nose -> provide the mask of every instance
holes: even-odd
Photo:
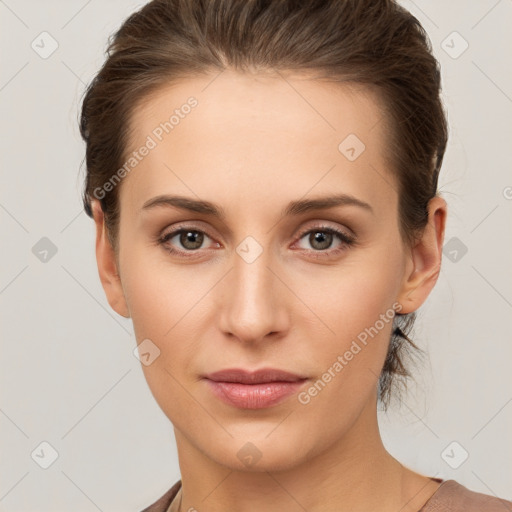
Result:
[[[234,254],[234,261],[232,269],[223,281],[222,288],[220,292],[221,302],[218,306],[220,311],[220,329],[227,335],[233,336],[243,342],[252,343],[280,337],[289,329],[289,314],[287,310],[287,297],[290,293],[282,281],[278,271],[274,270],[269,252],[264,251],[256,260],[249,263],[237,254]]]

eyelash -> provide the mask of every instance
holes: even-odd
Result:
[[[342,243],[339,248],[323,250],[307,250],[307,252],[317,258],[332,257],[356,244],[356,238],[340,230],[329,226],[319,225],[301,232],[298,238],[299,241],[306,235],[317,232],[328,233],[337,236]],[[157,243],[165,248],[167,252],[188,258],[195,257],[200,249],[186,251],[178,250],[167,245],[168,241],[178,235],[185,232],[192,232],[204,234],[209,238],[214,239],[210,235],[201,229],[197,229],[192,226],[180,225],[171,232],[165,234],[158,237]]]

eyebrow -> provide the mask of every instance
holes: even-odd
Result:
[[[291,201],[282,212],[282,216],[294,216],[311,211],[323,210],[340,206],[356,206],[374,214],[374,211],[371,205],[351,195],[345,194],[339,194],[328,196],[310,199]],[[223,208],[211,202],[203,200],[198,200],[182,196],[160,195],[148,200],[143,205],[142,210],[149,210],[158,207],[174,207],[180,209],[213,216],[223,220],[227,219]]]

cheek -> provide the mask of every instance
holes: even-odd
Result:
[[[393,325],[393,319],[400,306],[395,300],[400,284],[401,254],[388,247],[386,251],[369,251],[357,261],[353,260],[345,266],[341,265],[329,278],[316,280],[316,286],[312,288],[309,278],[303,278],[303,295],[309,285],[314,292],[305,295],[311,308],[319,317],[327,328],[322,328],[323,335],[321,345],[314,350],[320,368],[327,372],[335,373],[337,384],[329,385],[333,392],[335,388],[344,387],[344,400],[355,400],[362,388],[371,391],[377,380],[386,356]],[[329,375],[324,374],[325,380],[329,380]]]
[[[401,277],[400,268],[400,254],[390,254],[386,256],[376,251],[372,251],[346,265],[342,265],[325,279],[317,280],[314,293],[306,295],[311,299],[312,309],[319,312],[321,318],[335,333],[333,338],[346,341],[356,336],[366,328],[373,326],[383,313],[390,317],[394,311],[393,306],[399,290]],[[308,286],[309,278],[304,278],[304,289]]]
[[[198,324],[193,321],[202,306],[198,301],[205,293],[205,283],[191,279],[191,274],[169,265],[164,265],[142,254],[138,256],[135,250],[121,262],[121,267],[124,271],[123,287],[131,315],[137,344],[150,339],[152,350],[157,350],[158,356],[147,365],[140,364],[150,390],[157,403],[173,424],[179,425],[185,421],[185,426],[194,422],[194,415],[200,415],[193,408],[193,402],[182,386],[188,386],[184,373],[191,366],[200,334],[192,329]]]
[[[137,344],[147,339],[154,343],[160,352],[157,358],[149,366],[141,365],[155,398],[163,390],[167,393],[173,393],[174,385],[179,385],[172,379],[173,375],[181,381],[184,370],[192,367],[191,363],[198,353],[200,342],[205,337],[201,333],[201,318],[208,305],[208,293],[219,278],[219,271],[214,275],[209,271],[199,272],[192,266],[182,267],[170,264],[163,255],[156,255],[158,249],[139,249],[135,247],[122,256],[121,267],[123,274],[123,288],[130,311]]]
[[[205,292],[207,283],[202,279],[194,279],[194,273],[191,266],[184,268],[167,262],[160,248],[134,248],[130,251],[126,251],[121,260],[121,266],[123,273],[123,287],[126,300],[129,306],[137,339],[156,337],[163,340],[171,337],[174,328],[194,307]]]

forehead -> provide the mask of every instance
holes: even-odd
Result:
[[[314,188],[319,192],[337,186],[366,196],[366,200],[389,202],[392,190],[382,193],[382,184],[390,181],[386,159],[386,121],[380,99],[374,91],[357,84],[336,84],[312,79],[306,75],[240,73],[227,70],[221,73],[186,79],[160,89],[144,99],[134,111],[130,123],[130,133],[127,155],[151,141],[152,148],[125,180],[123,195],[133,204],[139,205],[150,196],[169,192],[165,187],[178,187],[182,193],[201,195],[215,190],[217,197],[227,194],[226,187],[240,197],[257,199],[258,191],[278,196],[280,191],[290,191],[292,200]]]

